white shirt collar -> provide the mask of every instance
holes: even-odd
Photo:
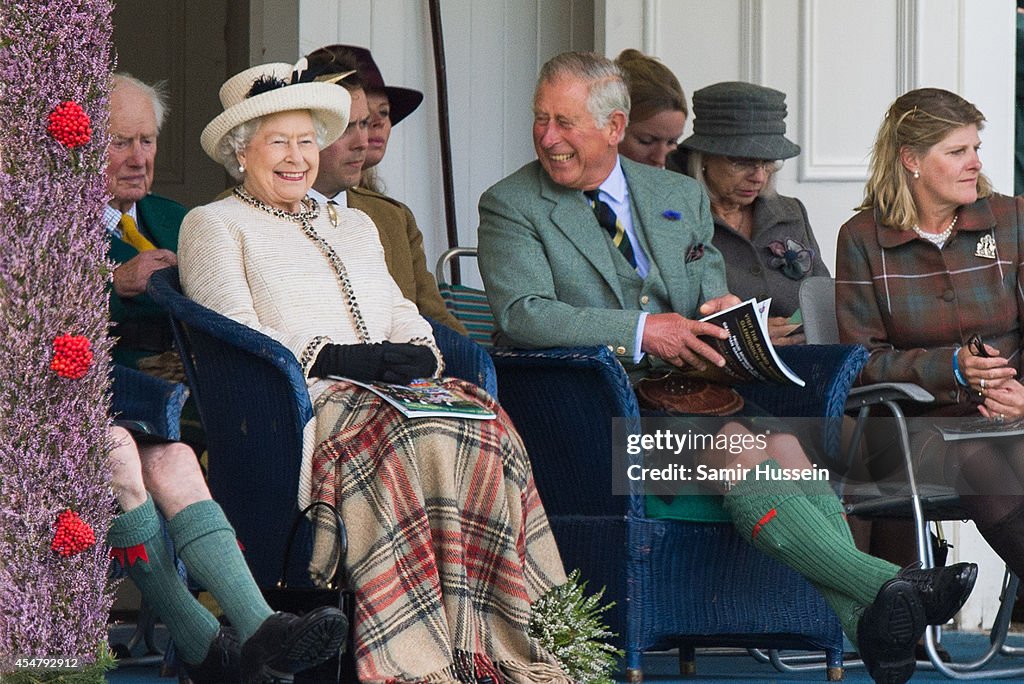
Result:
[[[347,208],[347,191],[342,191],[338,193],[332,198],[328,198],[322,193],[311,187],[307,193],[308,196],[313,198],[320,204],[326,206],[328,201],[333,200],[337,206]]]
[[[620,159],[617,156],[615,165],[608,177],[603,181],[599,187],[600,192],[606,195],[612,200],[614,204],[621,205],[625,203],[628,197],[628,188],[625,176],[622,168]]]
[[[121,239],[122,233],[119,225],[122,214],[121,211],[108,204],[104,206],[103,225],[107,233],[111,234]],[[137,204],[134,202],[126,213],[138,224]]]

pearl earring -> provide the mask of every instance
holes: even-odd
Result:
[[[244,165],[240,164],[238,167],[238,171],[241,173],[245,173],[245,169]]]
[[[920,178],[920,174],[919,170],[915,170],[913,173],[913,175],[914,179],[918,179]]]

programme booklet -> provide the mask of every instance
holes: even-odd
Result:
[[[805,381],[801,378],[779,358],[768,332],[768,315],[771,299],[760,301],[750,299],[702,319],[725,328],[730,334],[725,340],[702,335],[701,339],[716,349],[726,359],[726,364],[722,369],[709,364],[703,372],[683,367],[681,371],[692,376],[727,385],[754,382],[767,382],[805,386]]]
[[[956,422],[944,422],[936,425],[945,441],[953,441],[984,438],[1017,436],[1024,434],[1024,418],[1002,421],[998,421],[980,416]]]
[[[434,379],[425,379],[415,380],[408,385],[397,385],[378,382],[366,383],[332,374],[331,378],[346,381],[364,388],[378,395],[409,418],[428,417],[448,417],[487,420],[496,418],[495,413],[471,401],[459,397]]]

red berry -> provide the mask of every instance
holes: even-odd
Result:
[[[57,105],[49,115],[48,133],[65,147],[72,148],[87,144],[91,138],[91,127],[89,117],[77,102],[67,101]]]
[[[54,350],[50,368],[56,372],[59,376],[71,379],[79,379],[85,375],[92,363],[93,356],[88,339],[82,336],[61,335],[55,338],[53,344]]]
[[[54,525],[55,533],[51,545],[51,549],[63,558],[80,553],[95,544],[95,536],[91,527],[81,519],[77,513],[68,509],[59,515]]]

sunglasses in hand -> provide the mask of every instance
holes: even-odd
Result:
[[[966,345],[969,353],[975,356],[989,359],[991,355],[987,351],[985,343],[979,334],[975,333],[969,337]],[[984,403],[985,399],[983,392],[972,392],[970,398],[973,403],[979,405]],[[981,385],[984,389],[984,380]]]
[[[967,346],[968,350],[972,355],[984,358],[990,358],[991,354],[987,351],[986,346],[979,334],[975,333],[970,336],[967,342]]]

